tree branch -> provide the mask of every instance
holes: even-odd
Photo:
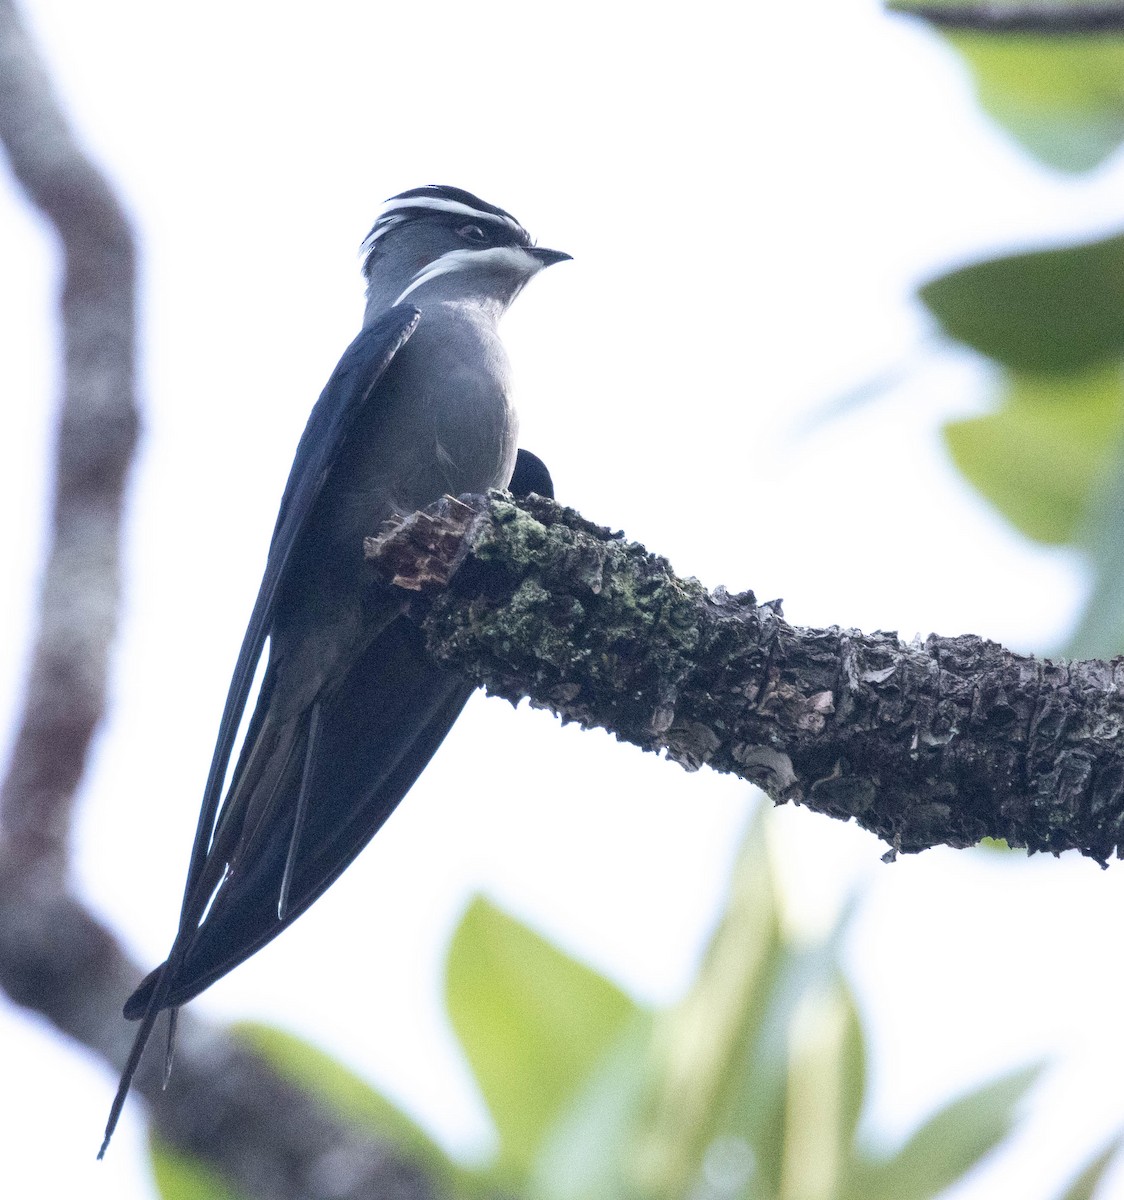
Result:
[[[733,596],[675,576],[666,561],[542,497],[521,501],[497,494],[444,501],[367,544],[376,572],[419,594],[414,608],[434,657],[514,703],[523,697],[583,726],[601,726],[643,749],[660,751],[690,770],[705,764],[759,785],[777,802],[794,801],[835,818],[853,819],[888,842],[892,853],[941,845],[967,847],[988,836],[1036,851],[1078,850],[1102,863],[1118,850],[1124,819],[1124,661],[1059,663],[1018,655],[980,637],[936,637],[904,645],[894,633],[795,628],[784,620],[778,604],[758,604],[751,593]]]
[[[886,5],[890,11],[923,19],[934,25],[945,29],[1009,35],[1016,34],[1044,36],[1084,36],[1124,32],[1124,6],[1119,3],[1090,3],[1081,5],[992,3],[970,4],[911,3],[907,0],[892,0]]]
[[[162,1090],[162,1047],[156,1046],[146,1055],[134,1086],[149,1105],[153,1127],[166,1145],[204,1161],[225,1179],[237,1194],[271,1200],[426,1200],[442,1194],[422,1169],[364,1127],[349,1124],[324,1108],[317,1100],[280,1077],[245,1044],[184,1011],[179,1018],[175,1067],[167,1090]],[[121,1002],[142,976],[138,966],[127,958],[112,935],[79,902],[39,874],[5,870],[0,888],[0,983],[13,1001],[48,1018],[56,1028],[99,1054],[117,1072],[124,1066],[135,1028],[120,1017]],[[101,1125],[88,1129],[92,1164]]]
[[[61,302],[64,378],[56,446],[53,537],[40,590],[38,621],[23,710],[10,763],[0,793],[0,822],[5,836],[17,843],[23,861],[52,857],[61,868],[74,793],[83,772],[91,737],[104,712],[108,653],[116,629],[120,563],[118,530],[125,484],[137,437],[138,419],[135,397],[134,296],[135,251],[131,231],[104,178],[79,150],[55,100],[45,72],[8,0],[0,3],[0,134],[16,178],[57,234],[65,262]]]

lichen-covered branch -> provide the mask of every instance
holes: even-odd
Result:
[[[599,725],[643,749],[661,751],[690,770],[705,765],[760,785],[776,802],[794,801],[836,818],[852,818],[887,841],[894,853],[942,845],[965,848],[988,836],[1037,851],[1077,849],[1103,863],[1118,850],[1124,826],[1124,661],[1053,662],[1016,654],[974,635],[905,644],[891,633],[793,627],[777,606],[676,577],[665,560],[539,496],[518,502],[495,492],[489,497],[445,501],[367,545],[375,571],[418,593],[414,608],[434,657],[513,702],[524,697],[584,726]]]
[[[1124,4],[1092,2],[1080,4],[1044,2],[1034,3],[929,3],[910,0],[890,0],[887,6],[891,11],[923,19],[936,26],[954,31],[1055,37],[1086,36],[1124,32]]]

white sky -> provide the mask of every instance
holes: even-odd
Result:
[[[83,890],[144,962],[159,962],[169,943],[215,725],[257,582],[281,487],[306,413],[361,317],[357,248],[384,196],[424,182],[456,183],[512,210],[542,241],[576,257],[536,282],[506,320],[527,445],[548,460],[561,499],[667,555],[682,573],[784,599],[791,620],[915,632],[975,632],[1030,651],[1059,644],[1079,607],[1085,583],[1072,557],[1027,546],[961,486],[938,444],[939,422],[986,404],[988,375],[967,357],[935,349],[911,291],[925,276],[978,253],[1117,227],[1124,174],[1119,161],[1076,183],[1036,166],[978,116],[961,68],[937,41],[865,0],[691,4],[297,4],[36,0],[26,6],[80,132],[125,195],[142,238],[145,437],[128,516],[126,616],[114,676],[114,702],[82,799],[77,868]],[[438,1003],[442,947],[470,891],[484,889],[651,1003],[669,1003],[688,982],[751,796],[737,781],[694,775],[535,713],[477,699],[395,818],[348,874],[293,930],[198,1000],[200,1013],[274,1020],[338,1052],[462,1149],[479,1148],[487,1128]],[[1081,860],[1018,862],[937,851],[884,868],[874,838],[801,811],[783,811],[777,837],[800,927],[820,929],[857,878],[871,882],[849,958],[874,1041],[873,1128],[899,1136],[950,1093],[1043,1053],[1056,1061],[1012,1155],[955,1193],[962,1200],[1002,1194],[1048,1200],[1072,1166],[1124,1118],[1119,933],[1124,877]],[[1,197],[4,428],[0,441],[0,602],[9,634],[0,650],[0,716],[10,725],[41,544],[54,359],[52,248],[10,187]],[[129,1110],[106,1163],[93,1162],[115,1079],[20,1012],[0,1009],[5,1082],[0,1113],[9,1194],[124,1199],[149,1195],[135,1110]],[[797,439],[800,418],[901,362],[909,382],[853,415]]]

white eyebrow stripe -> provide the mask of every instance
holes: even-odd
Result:
[[[524,272],[528,277],[539,270],[542,264],[522,247],[508,246],[479,249],[466,248],[448,251],[421,269],[393,303],[399,304],[418,287],[440,276],[480,266],[506,267]]]
[[[481,220],[503,224],[516,231],[522,232],[521,227],[513,218],[477,209],[461,202],[434,197],[411,197],[407,198],[391,200],[384,206],[383,213],[388,215],[398,209],[421,208],[463,216],[476,220]]]
[[[360,247],[362,253],[367,253],[379,238],[407,219],[404,215],[393,216],[380,217]]]

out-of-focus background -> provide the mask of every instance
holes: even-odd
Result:
[[[113,700],[82,795],[76,857],[82,893],[143,961],[160,962],[170,941],[214,732],[294,447],[309,409],[362,314],[357,248],[385,196],[425,182],[455,183],[511,210],[542,242],[575,257],[535,282],[505,320],[523,421],[521,443],[548,461],[560,499],[669,557],[678,572],[783,600],[790,621],[917,633],[976,633],[1030,653],[1080,649],[1114,652],[1111,466],[1121,422],[1119,346],[1085,348],[1067,365],[1004,348],[1003,305],[988,276],[953,276],[923,304],[918,287],[970,261],[1110,236],[1124,225],[1124,41],[1007,46],[944,37],[869,0],[809,0],[797,5],[512,4],[196,3],[189,10],[128,0],[29,0],[23,6],[79,134],[123,195],[141,236],[144,439],[129,498],[125,615],[113,676]],[[442,1005],[448,939],[478,890],[651,1007],[672,1006],[695,978],[755,796],[743,783],[681,769],[545,715],[477,697],[398,813],[350,871],[297,926],[194,1003],[213,1018],[262,1020],[294,1031],[351,1065],[468,1161],[485,1162],[495,1137]],[[868,1040],[870,1081],[861,1132],[872,1146],[892,1147],[949,1098],[1023,1064],[1048,1059],[1013,1136],[946,1194],[964,1200],[1000,1195],[1050,1199],[1124,1121],[1124,1043],[1119,1034],[1124,876],[1073,856],[1038,861],[994,851],[930,852],[886,866],[871,835],[787,808],[766,824],[783,928],[791,945],[816,944],[855,898],[840,954]],[[2,194],[0,521],[0,723],[11,728],[43,545],[57,363],[54,246],[8,180]],[[153,1196],[140,1108],[130,1106],[106,1162],[93,1160],[116,1079],[33,1017],[3,1007],[0,1114],[8,1195]],[[947,336],[966,291],[983,298],[957,341]],[[1114,1171],[1099,1195],[1124,1195],[1124,1172]]]

